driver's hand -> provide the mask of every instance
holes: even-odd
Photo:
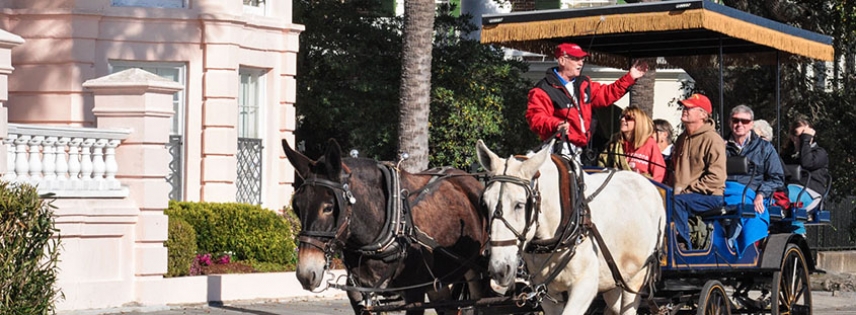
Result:
[[[557,126],[557,130],[561,133],[567,133],[569,127],[569,123],[567,122],[562,122]]]

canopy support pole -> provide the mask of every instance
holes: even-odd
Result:
[[[781,140],[782,136],[781,129],[782,124],[781,115],[781,97],[780,93],[781,87],[781,67],[780,52],[778,49],[776,52],[776,138],[776,144],[777,152],[782,152]]]
[[[718,54],[719,70],[719,122],[718,126],[720,129],[721,136],[725,139],[726,129],[724,125],[725,121],[724,116],[724,70],[723,62],[724,64],[723,47],[722,38],[720,35],[719,40],[719,50]]]

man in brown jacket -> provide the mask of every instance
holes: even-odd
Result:
[[[681,120],[685,129],[676,142],[672,157],[674,173],[672,182],[674,186],[673,213],[673,218],[679,237],[678,241],[685,245],[687,249],[692,249],[689,235],[688,218],[691,213],[702,212],[724,206],[724,193],[726,176],[726,157],[725,142],[715,130],[714,122],[711,118],[712,108],[709,100],[706,96],[699,94],[694,94],[689,98],[678,102],[683,106]]]

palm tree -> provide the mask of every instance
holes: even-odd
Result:
[[[630,105],[638,107],[645,112],[651,117],[653,117],[654,99],[657,68],[657,58],[644,58],[642,60],[648,63],[649,67],[645,75],[637,80],[635,84],[631,87],[630,94]],[[659,2],[663,0],[626,0],[627,3],[646,2]]]
[[[432,49],[433,30],[435,7],[435,0],[406,0],[404,4],[404,38],[402,56],[402,77],[400,89],[399,149],[409,154],[410,158],[401,164],[404,170],[412,172],[426,169],[428,165],[428,127],[430,103]]]

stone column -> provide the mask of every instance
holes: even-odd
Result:
[[[20,36],[1,30],[0,28],[0,142],[6,139],[8,134],[8,111],[4,105],[8,99],[8,77],[14,69],[11,63],[12,48],[25,42]],[[5,174],[7,170],[7,157],[6,150],[0,150],[0,174]]]
[[[163,246],[168,237],[168,218],[163,212],[168,206],[168,194],[171,188],[165,179],[169,171],[168,167],[171,157],[165,145],[169,140],[171,118],[174,114],[172,102],[174,93],[182,89],[180,84],[139,69],[131,69],[88,81],[82,85],[94,94],[94,106],[93,110],[98,128],[132,128],[131,134],[116,150],[118,169],[116,178],[129,187],[130,196],[141,210],[136,224],[134,240],[134,273],[138,297],[147,296],[158,289],[158,284],[167,270],[167,249]]]

